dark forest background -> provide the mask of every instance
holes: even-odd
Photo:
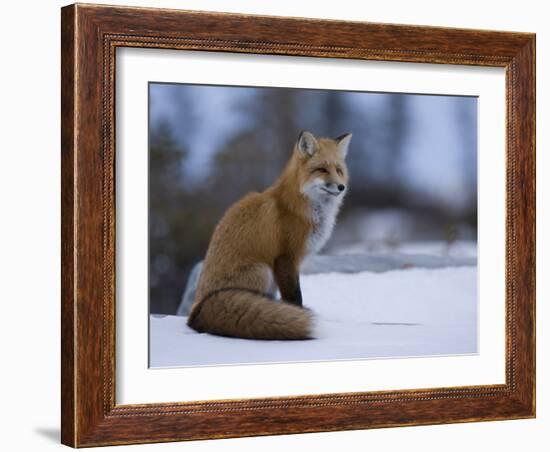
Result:
[[[339,252],[347,246],[362,252],[398,250],[404,242],[442,241],[448,243],[463,240],[475,242],[477,231],[477,98],[470,97],[351,92],[280,88],[223,87],[150,83],[149,88],[149,202],[150,304],[152,313],[175,314],[191,268],[204,256],[213,229],[227,207],[249,191],[262,191],[275,180],[288,159],[300,130],[308,129],[317,135],[335,137],[346,132],[354,133],[348,159],[350,187],[332,238],[323,253]]]

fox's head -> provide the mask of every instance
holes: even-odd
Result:
[[[299,136],[294,149],[295,155],[299,162],[299,175],[300,191],[310,199],[318,201],[341,200],[347,189],[348,181],[348,172],[345,160],[348,150],[352,134],[348,133],[334,139],[315,137],[311,132],[303,131]]]

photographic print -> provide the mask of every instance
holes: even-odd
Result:
[[[477,230],[477,97],[310,89],[158,83],[149,82],[149,367],[174,367],[463,355],[478,353]]]
[[[61,438],[64,445],[83,447],[527,418],[535,417],[535,34],[512,32],[75,4],[62,8],[61,246]]]

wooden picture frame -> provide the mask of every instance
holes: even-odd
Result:
[[[535,417],[535,34],[319,20],[75,4],[62,8],[62,360],[62,443],[75,447],[188,440],[477,421],[528,418]],[[356,59],[503,67],[506,71],[506,381],[503,385],[457,387],[199,402],[180,402],[140,405],[116,405],[115,400],[115,273],[115,50],[119,47],[139,47]]]

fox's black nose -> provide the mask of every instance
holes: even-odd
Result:
[[[345,185],[341,184],[338,185],[338,189],[340,192],[344,191],[345,187]]]

